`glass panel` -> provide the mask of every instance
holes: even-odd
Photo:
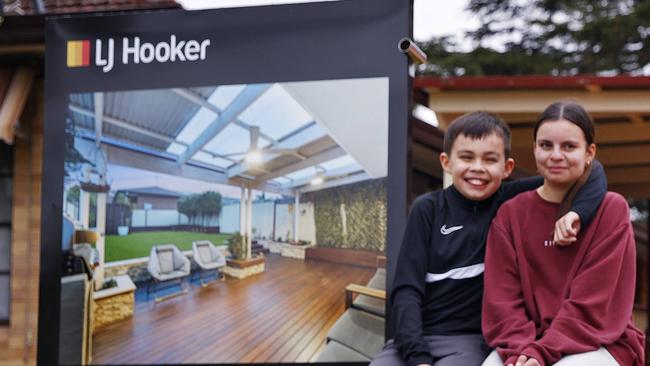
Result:
[[[256,101],[241,114],[240,119],[250,125],[260,126],[261,131],[275,139],[279,139],[309,122],[313,121],[313,117],[303,109],[301,105],[288,94],[279,84],[275,84]]]
[[[318,173],[315,167],[310,167],[288,174],[284,175],[287,177],[291,179],[296,180],[302,179],[307,177],[314,176]]]
[[[10,252],[11,244],[11,227],[0,227],[0,271],[10,271],[10,260],[11,250]]]
[[[211,151],[217,154],[222,155],[237,153],[244,153],[248,151],[250,147],[250,135],[248,131],[238,126],[230,124],[225,128],[205,146],[205,150]],[[230,156],[235,159],[239,159],[243,158],[244,154],[236,156]]]
[[[12,193],[13,179],[8,177],[4,178],[0,178],[0,222],[11,222],[11,211]]]
[[[354,164],[357,162],[349,155],[347,155],[342,157],[325,162],[320,164],[320,166],[327,170],[331,170],[342,167]]]
[[[210,103],[216,106],[223,111],[245,87],[245,85],[229,85],[227,86],[222,86],[218,87],[208,99]]]
[[[9,280],[9,275],[0,275],[0,320],[7,320],[9,317],[10,291]]]

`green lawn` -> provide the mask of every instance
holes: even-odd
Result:
[[[154,232],[149,232],[135,233],[124,236],[111,235],[106,237],[105,246],[105,261],[109,262],[144,257],[148,257],[152,246],[159,244],[174,244],[181,250],[191,250],[193,241],[202,240],[210,240],[214,245],[226,244],[226,240],[231,237],[231,234],[215,234],[181,231],[158,231]]]

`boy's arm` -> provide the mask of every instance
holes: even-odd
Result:
[[[576,212],[580,218],[580,222],[582,226],[586,226],[589,223],[596,213],[607,192],[607,179],[602,165],[598,160],[594,160],[592,169],[587,181],[582,188],[578,191],[573,203],[571,211]]]
[[[430,199],[421,196],[413,205],[404,235],[398,258],[395,277],[391,293],[392,305],[392,315],[395,326],[395,333],[394,342],[407,366],[412,366],[422,364],[431,364],[433,360],[427,343],[423,336],[422,313],[422,303],[425,296],[425,283],[428,253],[427,247],[431,237],[432,217],[434,208]]]
[[[605,196],[607,189],[607,179],[602,165],[598,160],[594,160],[592,169],[588,178],[585,184],[577,193],[572,206],[571,210],[579,216],[581,225],[587,225],[592,219]],[[539,176],[534,176],[503,183],[503,194],[502,203],[522,192],[537,188],[543,184],[543,178]]]

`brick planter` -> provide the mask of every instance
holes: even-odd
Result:
[[[265,268],[265,257],[261,256],[254,258],[245,260],[235,259],[231,259],[227,260],[227,264],[224,269],[224,273],[232,277],[236,278],[241,279],[260,273],[264,272]]]

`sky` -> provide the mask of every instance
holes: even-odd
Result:
[[[469,0],[414,0],[414,39],[419,41],[426,40],[433,36],[450,35],[462,35],[466,29],[475,29],[479,23],[477,18],[469,14],[462,11]],[[324,1],[322,0],[177,0],[188,10],[230,7],[280,4],[314,2]],[[324,0],[327,1],[338,1],[336,0]]]

